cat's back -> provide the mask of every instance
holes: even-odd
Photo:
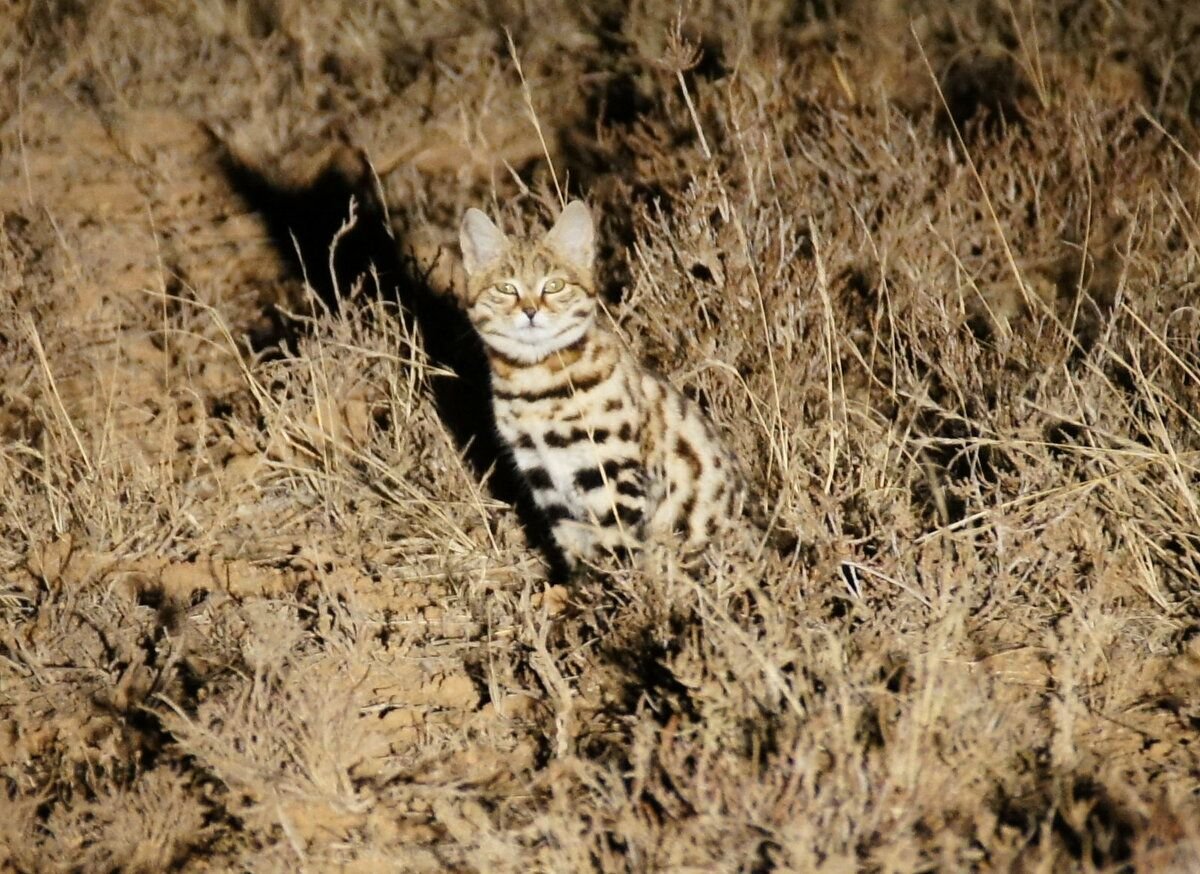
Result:
[[[737,460],[726,448],[715,426],[698,404],[655,373],[642,367],[640,382],[645,406],[644,443],[647,462],[659,484],[656,507],[649,526],[652,533],[680,538],[689,547],[701,547],[740,514],[744,483]]]

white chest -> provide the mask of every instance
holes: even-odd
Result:
[[[553,503],[563,504],[574,515],[579,515],[586,507],[585,498],[588,490],[579,485],[580,472],[598,469],[612,456],[602,443],[589,438],[587,429],[576,424],[568,428],[556,424],[520,421],[498,414],[499,430],[512,449],[517,466],[529,481],[540,504],[544,506]]]

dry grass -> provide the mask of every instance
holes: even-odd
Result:
[[[1197,870],[1200,861],[1200,258],[1200,19],[1187,3],[872,2],[503,3],[19,0],[0,20],[0,870],[635,871]],[[478,360],[445,291],[454,283],[453,226],[467,204],[506,204],[512,220],[543,221],[564,185],[600,210],[609,312],[630,345],[705,403],[737,449],[773,523],[799,543],[750,559],[718,555],[704,585],[655,567],[548,588],[553,571],[528,541],[488,430]]]

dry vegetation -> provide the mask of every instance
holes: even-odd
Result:
[[[1188,2],[749,0],[731,3],[385,0],[16,0],[0,13],[0,871],[638,871],[1200,871],[1200,13]],[[717,555],[703,583],[653,568],[547,586],[555,570],[530,542],[488,427],[479,358],[451,301],[456,219],[468,204],[504,204],[509,221],[544,221],[562,185],[603,212],[603,276],[611,316],[632,346],[706,404],[736,447],[775,525],[798,542],[749,560]]]

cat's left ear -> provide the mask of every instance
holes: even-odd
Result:
[[[595,252],[595,237],[593,221],[590,211],[586,204],[578,199],[568,203],[545,238],[545,244],[555,252],[573,265],[585,271],[592,269]]]

